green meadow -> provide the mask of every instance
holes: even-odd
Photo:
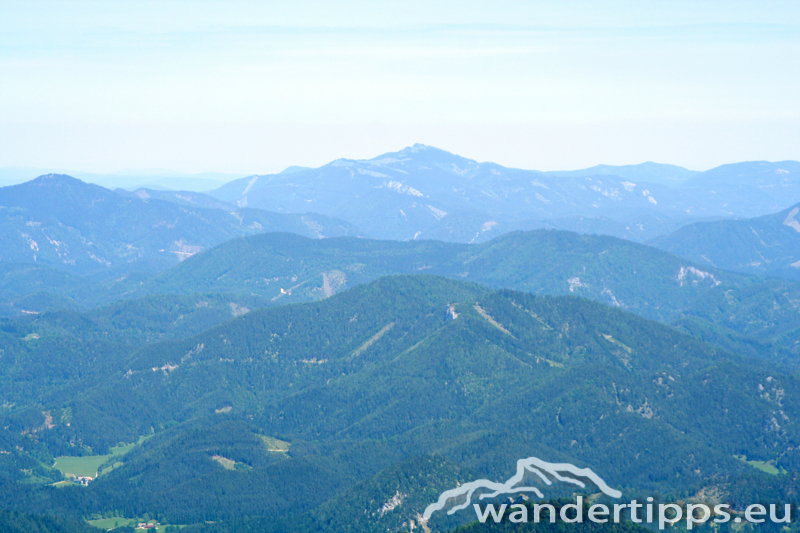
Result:
[[[782,473],[776,466],[770,462],[758,461],[753,460],[749,460],[744,456],[737,455],[733,456],[740,460],[756,468],[761,471],[771,475],[778,475]]]
[[[140,437],[136,443],[122,444],[111,448],[111,454],[76,457],[72,456],[65,456],[57,457],[54,467],[62,472],[65,476],[84,477],[97,477],[99,467],[114,457],[122,456],[139,444],[144,441],[148,437]],[[104,469],[104,472],[109,470],[115,466]]]
[[[72,457],[66,456],[57,458],[54,466],[66,476],[83,477],[96,477],[99,467],[109,459],[113,455],[103,455],[99,456],[94,456]]]

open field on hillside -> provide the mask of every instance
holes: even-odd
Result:
[[[62,472],[65,476],[86,477],[97,477],[99,467],[113,457],[122,456],[134,447],[144,441],[148,437],[140,437],[137,443],[122,444],[111,448],[111,454],[76,457],[70,456],[65,456],[57,457],[54,467]]]
[[[98,468],[109,459],[112,455],[73,457],[66,456],[57,458],[54,466],[66,476],[83,477],[96,477]]]

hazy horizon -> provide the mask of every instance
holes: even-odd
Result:
[[[124,169],[164,168],[183,173],[274,173],[293,165],[317,167],[337,158],[364,159],[420,142],[481,161],[544,171],[655,161],[701,170],[736,161],[800,159],[800,104],[793,89],[800,80],[800,14],[793,2],[617,2],[529,3],[381,2],[301,2],[286,5],[269,2],[136,3],[85,2],[8,2],[0,26],[0,61],[4,74],[0,103],[0,167],[60,168],[107,174]]]
[[[222,184],[249,176],[260,175],[277,174],[293,168],[318,168],[298,165],[290,165],[282,169],[274,172],[225,173],[212,170],[197,172],[183,172],[179,170],[159,168],[125,169],[111,172],[91,172],[79,169],[49,168],[42,168],[15,166],[0,167],[0,187],[22,183],[46,174],[66,174],[86,182],[99,184],[108,188],[117,187],[130,190],[141,187],[162,188],[166,190],[181,190],[165,184],[170,180],[185,180],[186,190],[201,192],[213,190],[216,186],[202,187],[202,182]],[[642,161],[635,163],[625,163],[618,165],[609,165],[602,162],[588,167],[551,169],[543,172],[566,172],[579,171],[597,167],[633,167],[650,164],[674,166],[698,173],[717,168],[691,169],[667,162]],[[480,163],[494,163],[507,168],[514,168],[497,161],[476,161]],[[384,152],[367,158],[357,159],[363,161],[373,159],[390,152]],[[753,161],[729,161],[722,165],[749,162]],[[337,160],[350,158],[337,158],[318,166],[324,166]],[[454,155],[471,159],[468,155],[454,153]],[[542,169],[524,168],[522,170],[542,171]],[[772,163],[778,163],[781,161],[766,161]],[[397,152],[408,147],[391,151]],[[113,180],[120,180],[116,184]]]

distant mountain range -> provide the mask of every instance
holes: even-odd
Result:
[[[701,172],[686,169],[680,166],[650,162],[646,162],[635,165],[599,165],[584,169],[568,171],[549,171],[544,174],[553,177],[568,177],[572,178],[590,176],[614,176],[663,185],[680,185]]]
[[[129,190],[145,187],[154,189],[173,190],[205,191],[217,188],[227,182],[244,176],[244,174],[232,174],[216,172],[193,173],[182,173],[160,169],[130,170],[106,174],[77,171],[67,171],[63,169],[48,169],[25,167],[0,167],[0,187],[23,183],[41,175],[50,174],[68,174],[83,181],[112,189],[123,188]]]
[[[115,190],[119,196],[148,200],[165,200],[185,207],[214,209],[243,213],[250,208],[295,215],[314,213],[337,220],[319,221],[322,226],[350,224],[347,234],[356,233],[374,238],[399,240],[432,239],[453,242],[484,242],[509,231],[545,228],[611,235],[643,243],[694,222],[763,215],[780,211],[800,200],[800,163],[790,161],[775,163],[751,162],[726,165],[701,173],[675,166],[652,163],[623,166],[599,165],[585,170],[544,172],[508,168],[492,163],[481,163],[428,146],[416,145],[368,160],[338,160],[319,168],[291,167],[278,174],[247,177],[235,180],[207,193],[163,190],[157,187]],[[272,218],[275,229],[304,232],[291,225],[279,224]],[[28,196],[47,192],[27,188]],[[0,205],[8,206],[0,188]],[[89,217],[98,210],[84,210]],[[73,201],[80,201],[80,195],[73,195]]]
[[[779,276],[800,281],[800,203],[778,213],[750,219],[713,221],[689,224],[668,235],[654,239],[650,245],[690,259],[695,262],[729,270],[760,275]]]
[[[260,298],[258,306],[320,299],[383,275],[425,272],[542,294],[576,294],[630,310],[643,316],[664,321],[681,320],[682,330],[738,352],[787,358],[775,345],[797,352],[787,328],[797,313],[785,311],[797,291],[782,283],[764,288],[771,296],[726,303],[727,319],[706,307],[719,291],[744,290],[762,281],[730,272],[798,278],[799,205],[757,219],[696,222],[683,226],[684,219],[645,211],[622,223],[620,218],[581,216],[547,220],[533,219],[494,223],[479,209],[448,213],[409,243],[358,240],[310,241],[274,232],[288,232],[311,238],[369,234],[342,220],[319,214],[278,213],[244,207],[204,193],[147,189],[110,191],[63,175],[47,175],[17,186],[0,188],[0,315],[12,316],[58,308],[81,309],[154,294],[228,293]],[[265,199],[298,177],[297,191],[317,179],[319,195],[327,186],[343,194],[347,188],[329,174],[337,171],[366,192],[364,198],[377,194],[389,202],[409,202],[407,213],[437,214],[418,189],[372,174],[385,167],[399,180],[428,176],[431,191],[492,209],[503,203],[514,213],[510,185],[535,174],[537,184],[547,179],[568,189],[577,183],[582,194],[600,194],[608,208],[634,200],[648,209],[660,206],[661,201],[598,192],[599,186],[582,186],[601,178],[577,177],[575,173],[535,173],[476,163],[430,147],[417,146],[370,161],[338,161],[320,169],[292,168],[277,176],[249,178],[241,204],[254,191]],[[705,173],[693,173],[666,165],[647,164],[625,167],[594,167],[593,172],[625,174],[621,189],[629,193],[635,173],[680,184],[664,190],[701,200],[703,187],[716,192],[704,196],[708,202],[719,202],[720,195],[749,194],[760,201],[794,189],[796,163],[728,165]],[[676,255],[604,237],[584,237],[556,232],[517,233],[495,238],[510,229],[560,228],[586,233],[620,234],[633,241],[657,227],[675,232],[652,241],[652,245]],[[361,214],[370,233],[406,223],[364,210]],[[447,186],[459,182],[507,191],[502,196],[448,191]],[[481,242],[480,246],[424,241],[423,236],[444,241]],[[578,209],[581,204],[575,195],[559,207]],[[758,332],[745,324],[771,317]],[[209,251],[175,269],[168,269],[204,249]],[[249,240],[235,240],[237,236],[274,233]],[[360,206],[361,197],[349,200]]]
[[[103,518],[98,528],[135,523],[138,516],[190,533],[266,533],[447,531],[473,517],[437,515],[421,525],[422,512],[442,491],[476,479],[507,480],[518,459],[531,456],[591,468],[628,499],[657,495],[664,502],[717,499],[736,505],[791,501],[800,490],[800,281],[794,281],[800,256],[800,169],[797,163],[740,163],[701,173],[655,163],[554,174],[510,169],[418,145],[368,161],[338,160],[319,169],[292,168],[278,175],[250,177],[207,194],[146,188],[113,191],[63,175],[48,175],[0,190],[0,518],[0,528],[86,531],[79,523],[47,518]],[[84,487],[64,479],[78,471],[95,478]]]
[[[207,194],[229,203],[288,213],[312,211],[341,218],[367,230],[372,237],[403,240],[431,238],[475,243],[514,229],[531,229],[532,221],[559,229],[591,228],[593,221],[614,235],[642,241],[677,229],[678,225],[706,218],[761,215],[781,210],[800,200],[800,163],[789,161],[776,163],[758,162],[736,163],[697,173],[679,167],[649,163],[622,167],[600,166],[580,171],[543,172],[508,168],[492,163],[481,163],[435,148],[418,144],[397,152],[384,154],[369,160],[336,160],[323,167],[273,175],[257,175],[233,181]]]
[[[468,232],[484,218],[479,210],[448,214],[426,234],[442,240],[483,241],[477,246],[420,240],[407,243],[353,239],[314,242],[280,233],[284,231],[311,238],[367,234],[345,221],[317,214],[277,213],[242,207],[203,193],[146,189],[111,191],[64,176],[50,175],[13,187],[0,188],[0,317],[62,308],[81,309],[157,294],[236,294],[236,299],[258,297],[257,307],[320,299],[384,275],[424,272],[542,294],[575,294],[625,308],[648,318],[679,322],[684,331],[737,352],[783,359],[800,350],[788,328],[798,313],[789,311],[796,289],[782,281],[768,287],[759,279],[731,273],[780,276],[797,279],[797,206],[757,219],[695,222],[651,243],[675,256],[624,241],[556,232],[515,233],[488,240],[514,226],[527,229],[567,227],[583,233],[622,233],[630,239],[644,234],[610,218],[578,217],[488,225],[478,238]],[[771,298],[756,298],[751,294],[727,302],[722,316],[707,307],[724,291],[740,291],[761,285]],[[662,214],[645,214],[640,226],[679,228],[681,223]],[[763,186],[773,173],[786,182],[787,174],[763,170],[771,165],[741,164],[739,170],[749,168]],[[643,165],[650,174],[678,172],[672,167]],[[418,147],[416,153],[439,157],[439,150]],[[301,176],[311,169],[293,168],[282,176]],[[219,302],[215,320],[226,318],[225,302]],[[172,270],[182,260],[204,250],[208,251]],[[271,233],[254,239],[236,240],[238,236]],[[702,174],[680,177],[694,184]],[[746,326],[754,320],[764,326],[758,330]],[[737,177],[742,188],[750,177]],[[637,167],[623,167],[620,172],[634,172]],[[706,177],[718,185],[718,175]]]
[[[154,198],[146,191],[121,195],[107,189],[63,175],[46,175],[20,185],[0,188],[0,263],[36,263],[54,266],[78,274],[110,274],[134,270],[145,271],[162,270],[198,252],[235,237],[267,231],[295,231],[307,236],[318,237],[360,234],[350,223],[317,214],[277,214],[255,209],[220,209],[223,205],[204,207],[185,199],[180,206],[178,196],[168,202]]]
[[[124,189],[118,188],[113,191],[123,197],[136,198],[143,200],[158,200],[165,201],[188,207],[195,207],[226,210],[224,211],[235,212],[239,210],[238,206],[221,201],[202,193],[187,191],[172,191],[144,188],[140,188],[130,191]]]

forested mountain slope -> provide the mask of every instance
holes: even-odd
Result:
[[[366,514],[365,530],[399,530],[443,489],[476,476],[505,480],[518,458],[532,456],[590,466],[612,485],[629,492],[693,493],[704,486],[740,499],[744,478],[759,486],[773,479],[735,457],[764,461],[791,472],[797,469],[800,409],[796,378],[713,347],[625,311],[576,297],[540,297],[428,276],[386,277],[318,302],[257,310],[187,339],[121,350],[101,379],[86,380],[72,391],[65,385],[75,378],[42,368],[36,372],[51,382],[48,395],[36,395],[37,380],[3,414],[4,437],[28,453],[73,447],[75,453],[88,446],[97,453],[154,431],[156,435],[115,461],[119,464],[85,488],[37,489],[8,501],[25,509],[25,502],[80,514],[121,510],[133,517],[147,512],[167,523],[227,522],[235,517],[303,515],[280,525],[339,531],[336,525]],[[25,357],[44,357],[46,353],[18,351],[16,345],[0,359],[5,376],[28,367]],[[379,513],[382,504],[404,493],[391,513]],[[410,479],[422,470],[431,482],[420,485]],[[22,330],[7,333],[21,343],[31,333]],[[782,477],[777,492],[790,490],[791,479]],[[53,352],[46,356],[51,366],[62,356]],[[431,463],[419,458],[431,455],[441,458]],[[323,504],[338,494],[335,507]]]
[[[190,336],[255,309],[269,306],[273,303],[264,298],[256,296],[221,294],[193,294],[189,295],[158,295],[129,300],[123,300],[87,311],[79,311],[67,309],[53,310],[27,314],[16,322],[34,329],[41,336],[52,334],[70,334],[84,338],[111,340],[130,344],[147,343]],[[11,319],[3,323],[15,323]]]
[[[541,294],[575,294],[621,307],[651,318],[666,319],[676,316],[680,310],[709,289],[724,284],[731,287],[753,283],[751,278],[710,268],[699,268],[693,263],[649,247],[610,237],[581,235],[568,232],[540,230],[531,232],[515,232],[478,245],[469,245],[431,241],[399,242],[341,238],[316,241],[287,234],[268,234],[230,241],[194,257],[159,277],[145,283],[137,290],[143,293],[183,293],[191,291],[216,292],[228,291],[265,296],[278,302],[320,299],[345,288],[389,274],[428,273],[481,283],[497,288],[506,287]]]
[[[31,515],[23,513],[9,512],[0,510],[0,532],[5,533],[100,533],[100,530],[81,522]]]
[[[583,296],[666,322],[679,320],[683,330],[735,352],[789,362],[800,352],[794,331],[800,316],[800,285],[787,281],[771,281],[706,267],[649,247],[613,238],[547,230],[512,233],[478,245],[423,241],[401,242],[340,238],[313,240],[289,234],[274,233],[232,240],[188,259],[160,276],[130,274],[98,283],[32,265],[7,265],[0,293],[8,296],[0,311],[15,317],[60,308],[80,309],[110,302],[139,299],[130,312],[143,314],[132,322],[147,328],[140,338],[168,338],[196,331],[190,322],[208,313],[196,307],[203,298],[190,304],[186,297],[195,293],[230,295],[219,299],[220,312],[214,320],[222,320],[230,309],[251,308],[322,299],[384,275],[424,272],[482,283],[495,288],[510,288],[538,294],[569,294]],[[155,316],[169,317],[147,309],[154,305],[172,309],[170,323],[183,316],[192,318],[174,328],[155,325]],[[168,297],[161,303],[144,304],[143,297],[182,294],[181,298]],[[24,285],[39,289],[35,294],[15,294]]]

